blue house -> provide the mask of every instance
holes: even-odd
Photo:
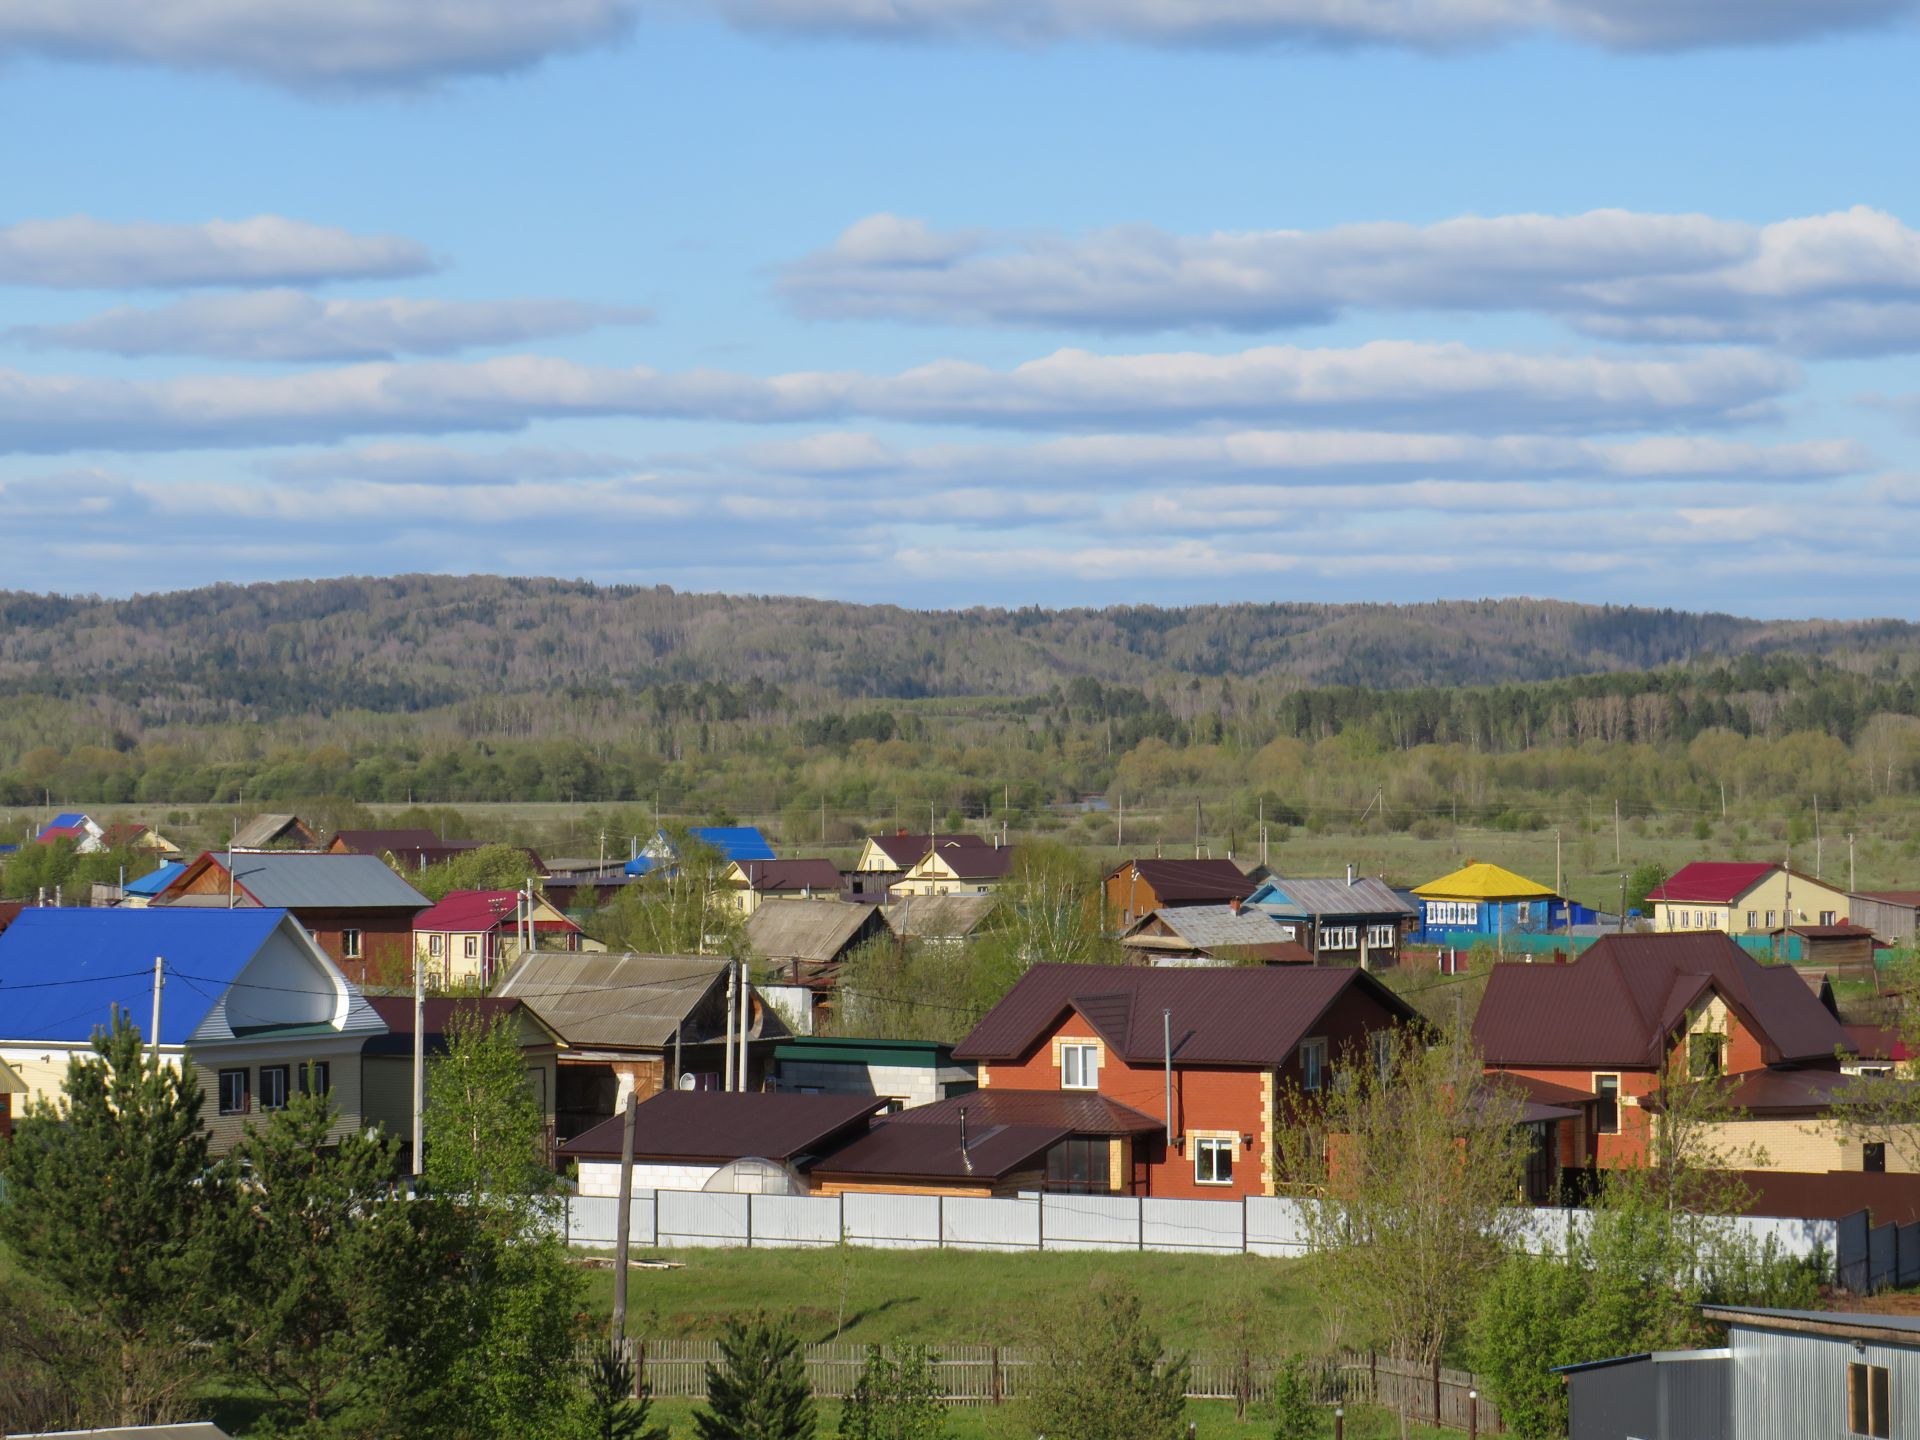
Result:
[[[1495,864],[1476,862],[1414,889],[1421,911],[1418,941],[1441,946],[1467,946],[1482,941],[1569,935],[1571,926],[1594,923],[1595,913],[1556,894],[1550,889]]]
[[[689,826],[691,837],[717,850],[729,862],[778,859],[772,846],[761,832],[754,826]],[[670,864],[679,857],[663,831],[657,833],[624,868],[627,875],[646,875],[662,863]]]

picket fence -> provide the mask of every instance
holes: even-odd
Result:
[[[1314,1400],[1321,1406],[1375,1404],[1398,1410],[1404,1407],[1413,1420],[1496,1435],[1505,1431],[1496,1405],[1478,1394],[1478,1379],[1469,1373],[1443,1368],[1436,1371],[1387,1357],[1351,1353],[1310,1366]],[[994,1406],[1027,1398],[1037,1353],[1022,1347],[956,1344],[933,1346],[931,1368],[937,1392],[949,1405]],[[707,1365],[721,1361],[717,1341],[630,1337],[625,1345],[638,1382],[657,1398],[705,1398]],[[1269,1402],[1279,1356],[1202,1353],[1190,1357],[1188,1399],[1234,1402],[1243,1410]],[[850,1343],[821,1343],[802,1347],[807,1376],[816,1397],[841,1400],[851,1393],[865,1363],[869,1347]]]
[[[1310,1234],[1305,1208],[1312,1201],[1256,1196],[1230,1202],[1046,1193],[1002,1198],[854,1193],[827,1197],[636,1189],[630,1210],[629,1241],[636,1246],[669,1249],[713,1247],[789,1248],[846,1245],[880,1248],[946,1248],[1014,1252],[1063,1251],[1138,1251],[1295,1256],[1308,1252]],[[1838,1221],[1735,1216],[1727,1223],[1759,1243],[1771,1241],[1784,1256],[1837,1255]],[[1590,1213],[1579,1209],[1545,1208],[1510,1212],[1523,1247],[1537,1254],[1563,1253],[1570,1236],[1590,1223]],[[617,1198],[569,1195],[564,1210],[565,1237],[572,1245],[606,1249],[616,1244]]]

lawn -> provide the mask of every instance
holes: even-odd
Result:
[[[1120,1276],[1141,1294],[1149,1321],[1174,1345],[1198,1350],[1224,1344],[1236,1312],[1254,1307],[1274,1349],[1322,1350],[1324,1333],[1309,1262],[1237,1255],[1047,1253],[1010,1255],[949,1250],[915,1251],[837,1247],[781,1250],[710,1249],[636,1254],[677,1260],[682,1269],[630,1271],[628,1331],[635,1336],[708,1337],[730,1318],[762,1310],[789,1317],[802,1341],[1018,1344],[1049,1316],[1105,1276]],[[596,1316],[611,1313],[612,1274],[608,1268],[590,1271],[589,1304]]]

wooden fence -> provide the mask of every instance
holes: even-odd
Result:
[[[1315,1400],[1321,1404],[1374,1404],[1407,1412],[1417,1421],[1490,1435],[1505,1433],[1497,1408],[1485,1397],[1474,1398],[1478,1381],[1469,1373],[1442,1368],[1437,1371],[1387,1357],[1352,1353],[1315,1363],[1311,1371]],[[934,1377],[943,1399],[954,1405],[993,1405],[1025,1398],[1036,1351],[1019,1347],[951,1344],[932,1347]],[[705,1398],[707,1366],[720,1360],[719,1345],[711,1340],[629,1338],[627,1343],[638,1381],[658,1397]],[[1243,1408],[1267,1403],[1279,1357],[1207,1352],[1191,1356],[1188,1399],[1234,1401]],[[803,1347],[809,1381],[816,1396],[844,1399],[852,1390],[867,1358],[868,1346],[854,1343],[823,1343]]]

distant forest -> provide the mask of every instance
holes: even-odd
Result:
[[[119,601],[0,594],[0,806],[90,802],[251,807],[328,796],[368,803],[627,802],[684,814],[821,815],[819,829],[935,814],[1014,823],[1094,794],[1142,810],[1208,805],[1210,813],[1301,824],[1363,815],[1405,827],[1433,814],[1517,825],[1615,800],[1632,813],[1766,805],[1774,815],[1905,797],[1920,789],[1920,628],[1903,622],[1787,622],[1522,600],[1395,606],[1256,605],[1153,609],[926,612],[796,599],[697,595],[559,581],[409,577],[215,588]]]

